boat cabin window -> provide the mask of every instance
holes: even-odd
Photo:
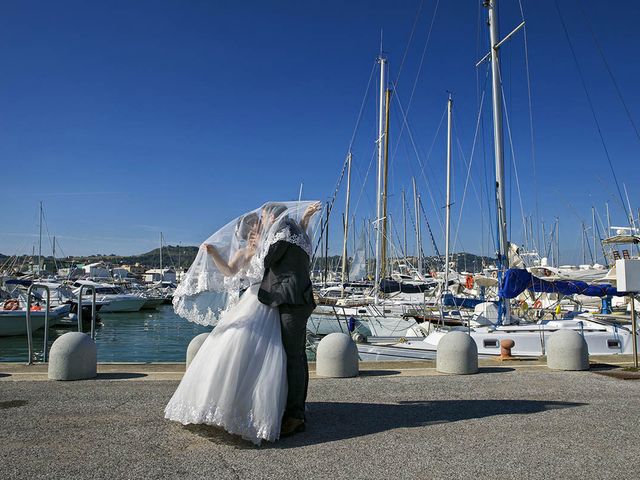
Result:
[[[483,342],[484,348],[499,348],[499,343],[497,339],[485,339]]]
[[[621,343],[620,340],[616,339],[608,339],[607,342],[607,346],[610,348],[614,349],[618,349],[621,347]]]

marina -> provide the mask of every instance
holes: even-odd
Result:
[[[635,478],[640,468],[640,186],[636,48],[638,5],[624,1],[613,9],[572,0],[383,3],[188,3],[74,4],[62,0],[61,6],[39,3],[35,9],[10,0],[1,16],[0,54],[7,66],[0,89],[4,115],[0,153],[6,159],[0,242],[0,480],[44,478],[292,478],[506,478]],[[25,165],[38,174],[23,182]]]

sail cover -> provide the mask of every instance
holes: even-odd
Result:
[[[536,292],[553,293],[558,293],[564,295],[571,295],[576,294],[599,297],[610,296],[624,296],[625,294],[617,291],[614,287],[609,284],[591,284],[581,281],[562,280],[554,281],[549,281],[543,280],[534,276],[528,271],[520,269],[510,269],[506,271],[503,284],[499,291],[499,295],[504,298],[515,298],[521,293],[528,289]]]

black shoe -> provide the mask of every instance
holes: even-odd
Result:
[[[305,429],[305,424],[304,420],[295,418],[288,417],[282,420],[280,436],[282,438],[291,436],[297,433],[303,432]]]

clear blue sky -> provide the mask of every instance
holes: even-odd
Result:
[[[0,12],[0,154],[2,162],[0,253],[28,253],[37,241],[38,201],[43,200],[50,234],[57,235],[64,254],[141,253],[156,247],[160,230],[168,243],[197,244],[229,219],[268,200],[297,198],[300,182],[304,182],[304,198],[328,199],[333,191],[379,49],[381,29],[396,91],[391,109],[390,213],[399,222],[401,188],[411,189],[411,174],[416,176],[438,245],[443,249],[443,235],[437,216],[443,216],[446,126],[436,135],[446,104],[446,90],[454,91],[454,181],[453,232],[458,222],[478,111],[478,87],[482,92],[485,69],[474,66],[486,50],[488,35],[480,2],[440,1],[419,76],[418,71],[436,1],[299,2],[117,1],[5,1]],[[519,32],[502,50],[504,86],[525,213],[544,220],[548,231],[554,217],[560,217],[564,261],[578,261],[581,220],[591,224],[591,205],[596,205],[604,222],[605,202],[609,200],[613,224],[627,224],[612,175],[553,1],[524,1],[532,97],[536,176],[533,169],[523,34]],[[639,4],[633,1],[615,2],[615,9],[596,1],[582,2],[586,19],[575,0],[558,0],[621,187],[624,181],[635,213],[640,205],[638,158],[640,143],[619,99],[589,29],[591,24],[634,121],[640,126]],[[491,253],[489,230],[494,224],[486,199],[477,203],[492,175],[491,114],[487,97],[481,131],[476,146],[456,250]],[[373,215],[375,165],[362,187],[375,145],[376,103],[374,88],[369,91],[354,144],[353,205],[357,203],[358,226]],[[511,239],[522,241],[521,213],[513,168],[509,165]],[[502,2],[501,29],[503,36],[522,20],[517,2]],[[338,252],[344,189],[339,194],[331,236],[332,250]],[[409,110],[408,121],[425,173],[423,177],[406,128],[401,136],[401,107]],[[415,22],[413,41],[407,46]]]

